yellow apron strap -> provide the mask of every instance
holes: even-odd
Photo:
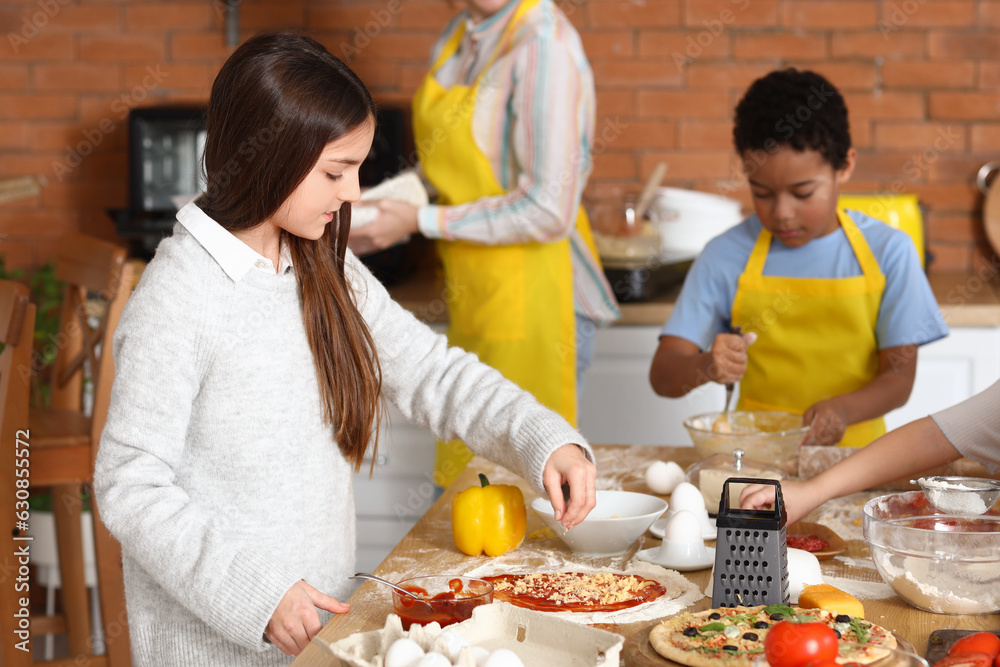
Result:
[[[772,239],[772,234],[766,229],[762,229],[759,234],[749,258],[745,267],[745,273],[750,276],[762,276]]]
[[[863,274],[869,279],[877,279],[881,274],[884,284],[884,276],[870,247],[864,238],[863,234],[851,218],[842,208],[837,211],[840,223],[860,265]]]

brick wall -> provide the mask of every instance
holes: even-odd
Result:
[[[570,0],[561,5],[582,34],[595,73],[598,90],[598,152],[587,196],[601,198],[618,189],[636,190],[660,160],[669,163],[666,184],[728,194],[750,204],[729,139],[731,109],[752,79],[785,64],[815,69],[830,78],[846,95],[860,159],[851,190],[874,192],[916,192],[930,209],[928,227],[933,271],[970,270],[991,254],[981,223],[982,197],[973,183],[979,166],[1000,155],[1000,0]],[[33,266],[48,258],[58,235],[75,228],[112,238],[116,233],[104,209],[127,205],[126,118],[128,107],[178,101],[204,101],[214,74],[227,55],[219,0],[4,0],[0,12],[0,178],[36,173],[47,181],[40,197],[0,206],[0,251],[12,266]],[[336,54],[346,57],[382,102],[404,102],[419,83],[434,36],[458,7],[445,0],[240,0],[243,36],[264,28],[293,27],[309,29]]]

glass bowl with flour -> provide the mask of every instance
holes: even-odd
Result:
[[[943,512],[932,504],[922,490],[882,495],[869,501],[863,507],[863,532],[878,572],[900,597],[913,606],[931,612],[950,614],[986,614],[1000,612],[1000,505],[976,515]]]

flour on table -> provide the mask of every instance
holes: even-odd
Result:
[[[668,591],[665,597],[631,608],[607,612],[542,612],[548,615],[585,624],[604,623],[623,624],[657,619],[677,613],[703,597],[702,592],[677,571],[669,570],[657,565],[633,559],[620,570],[607,567],[598,568],[560,558],[556,567],[536,568],[527,569],[523,564],[490,562],[465,572],[465,576],[478,577],[506,574],[550,572],[574,572],[593,573],[608,572],[641,576],[661,583]],[[673,593],[679,593],[678,597],[666,599]]]
[[[891,587],[881,581],[863,581],[855,579],[840,578],[834,577],[824,577],[824,583],[831,585],[860,599],[884,599],[892,597],[896,594]]]

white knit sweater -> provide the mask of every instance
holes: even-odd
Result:
[[[282,665],[292,660],[262,640],[265,627],[283,594],[300,578],[340,600],[349,592],[347,577],[354,572],[355,516],[351,470],[323,420],[315,368],[304,327],[294,273],[272,274],[253,270],[235,282],[182,225],[176,225],[173,236],[161,242],[126,308],[113,340],[116,372],[109,415],[97,460],[95,490],[102,517],[123,548],[129,626],[136,667]],[[385,395],[406,417],[444,439],[462,438],[473,450],[521,474],[540,491],[543,466],[553,449],[570,442],[587,446],[582,436],[563,420],[471,355],[453,347],[399,306],[350,252],[348,274],[375,342],[383,372]]]

